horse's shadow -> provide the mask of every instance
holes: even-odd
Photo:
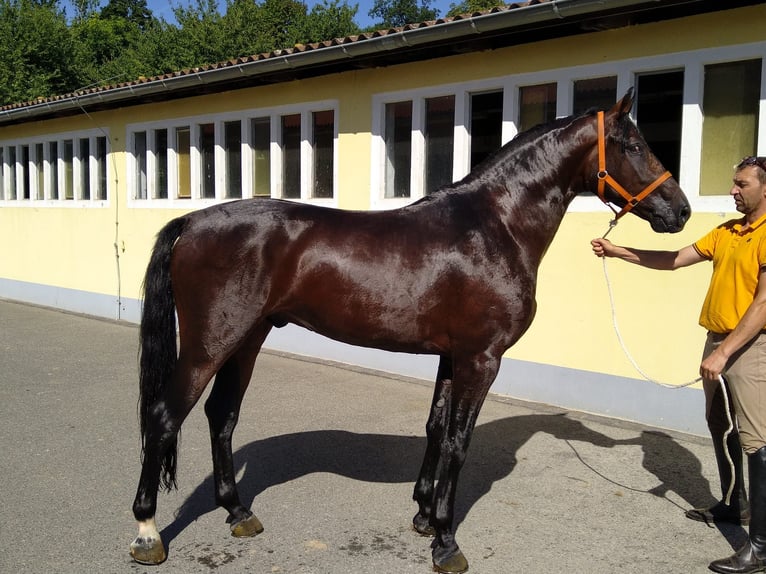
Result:
[[[478,425],[474,432],[469,457],[461,474],[459,491],[455,509],[455,521],[459,524],[477,501],[487,494],[495,482],[508,476],[515,469],[517,452],[538,432],[547,433],[561,440],[586,442],[604,448],[628,444],[641,445],[643,453],[643,467],[656,476],[661,483],[646,493],[665,498],[666,492],[673,491],[691,507],[711,504],[715,501],[710,492],[710,484],[703,476],[700,462],[695,455],[666,434],[644,431],[638,437],[626,440],[617,440],[589,428],[582,423],[563,414],[536,414],[510,417]],[[410,483],[414,485],[426,445],[426,437],[354,433],[340,430],[319,430],[294,433],[253,441],[234,452],[235,471],[245,471],[238,485],[243,504],[250,508],[256,496],[267,489],[312,473],[333,473],[365,482]],[[188,496],[173,520],[160,535],[168,544],[182,531],[199,517],[215,509],[212,473]],[[740,527],[721,528],[722,533],[734,548],[743,535]]]

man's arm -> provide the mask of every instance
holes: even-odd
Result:
[[[599,257],[613,257],[648,268],[660,270],[673,270],[701,262],[705,260],[691,245],[685,247],[677,251],[664,251],[644,250],[614,245],[606,239],[600,238],[591,241],[594,254]]]
[[[730,357],[739,350],[761,331],[766,324],[766,269],[761,268],[758,283],[753,301],[737,325],[711,354],[702,361],[700,368],[700,375],[707,379],[714,380],[720,375]]]

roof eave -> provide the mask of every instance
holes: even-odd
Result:
[[[267,57],[244,58],[224,65],[184,71],[177,74],[142,80],[114,87],[93,89],[10,108],[0,111],[0,125],[75,114],[91,109],[101,109],[162,98],[178,91],[186,91],[198,86],[208,86],[262,76],[271,76],[335,64],[363,60],[385,53],[428,47],[428,45],[467,39],[538,25],[552,24],[564,20],[633,8],[639,5],[660,6],[661,0],[553,0],[536,4],[428,25],[407,27],[397,32],[315,48],[276,51]],[[693,3],[700,0],[686,0]]]

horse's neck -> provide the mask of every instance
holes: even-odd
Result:
[[[588,124],[580,125],[571,124],[557,134],[547,133],[534,142],[530,142],[517,152],[506,165],[506,193],[498,199],[506,226],[514,240],[525,247],[531,261],[537,266],[547,250],[555,235],[571,202],[577,194],[583,190],[583,175],[580,171],[586,156],[591,153],[595,144],[595,131]],[[517,162],[530,167],[522,173],[513,164]],[[561,145],[562,140],[570,143]]]

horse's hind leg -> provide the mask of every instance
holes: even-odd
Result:
[[[413,518],[413,527],[415,531],[425,536],[432,536],[436,533],[430,522],[432,513],[435,474],[439,462],[442,437],[448,422],[448,417],[451,400],[452,384],[452,358],[443,355],[440,359],[430,413],[426,427],[427,445],[421,468],[414,488],[413,499],[417,502],[419,510]]]
[[[158,564],[165,560],[166,552],[155,522],[157,499],[164,459],[169,452],[174,453],[177,446],[177,436],[183,422],[200,397],[213,372],[213,367],[192,369],[183,359],[179,358],[164,396],[157,400],[151,408],[146,426],[142,468],[133,508],[134,516],[138,522],[139,533],[136,539],[131,543],[130,552],[135,561],[145,564]],[[174,486],[175,474],[174,469],[170,476],[165,478],[165,486],[169,490]]]
[[[208,419],[211,439],[216,502],[229,512],[228,520],[233,535],[239,537],[254,536],[263,531],[263,526],[255,515],[241,503],[236,485],[232,449],[232,435],[239,418],[241,403],[250,380],[257,355],[270,329],[270,325],[264,324],[256,329],[246,342],[223,366],[217,374],[213,388],[205,406],[205,411]]]

